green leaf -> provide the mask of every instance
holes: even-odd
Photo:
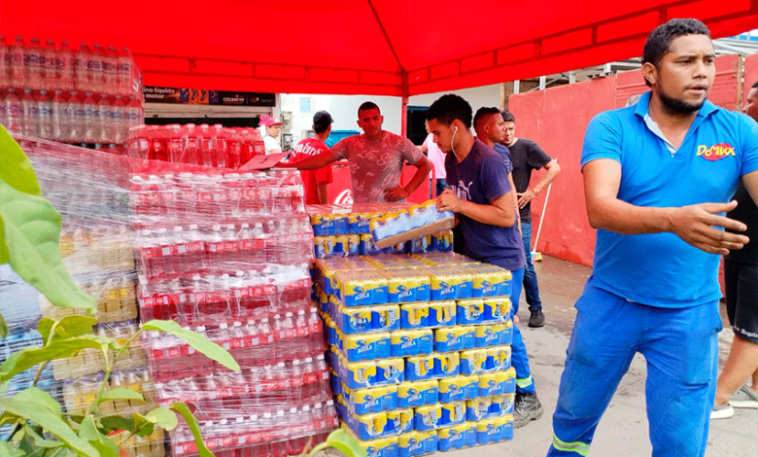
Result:
[[[43,448],[55,448],[60,447],[66,445],[62,441],[56,440],[47,440],[32,426],[27,425],[23,428],[25,428],[26,436],[31,438],[35,446]]]
[[[43,407],[52,413],[57,417],[62,417],[62,407],[50,394],[36,387],[30,387],[20,392],[13,397],[14,400],[21,402],[25,402],[36,403],[42,407]]]
[[[23,457],[25,453],[22,450],[14,448],[11,444],[4,440],[0,440],[0,457]]]
[[[145,402],[144,397],[140,394],[130,389],[124,388],[117,388],[108,391],[103,394],[100,399],[98,404],[106,401],[117,400],[129,400],[136,401]]]
[[[85,416],[77,415],[70,415],[69,414],[68,419],[77,424],[82,424],[80,423],[84,420]]]
[[[54,305],[71,308],[82,308],[92,311],[96,310],[96,300],[80,290],[68,273],[62,262],[58,245],[61,227],[61,216],[46,199],[40,196],[26,194],[15,189],[0,179],[0,238],[8,254],[8,261],[15,272],[45,296]]]
[[[19,145],[0,124],[0,179],[4,181],[17,190],[28,194],[41,196],[42,194],[32,166],[29,160]]]
[[[41,196],[41,191],[36,179],[33,167],[21,148],[4,128],[0,124],[0,181],[4,181],[11,187],[21,192],[32,195]],[[3,222],[0,218],[0,265],[4,264],[9,262],[9,250],[5,241]]]
[[[155,426],[155,423],[150,421],[144,416],[138,413],[133,413],[133,423],[131,431],[135,433],[140,436],[148,436],[153,434]]]
[[[134,420],[120,416],[105,416],[98,419],[100,427],[106,435],[110,434],[111,432],[132,431],[134,426]],[[85,418],[82,416],[78,416],[75,418],[71,417],[74,420],[78,419],[79,424]]]
[[[329,434],[326,442],[317,446],[309,453],[309,457],[313,457],[317,453],[327,447],[335,448],[347,457],[367,457],[366,451],[362,449],[355,438],[344,430],[342,429],[338,429]]]
[[[45,430],[62,440],[81,455],[89,457],[100,457],[98,451],[92,445],[75,434],[68,424],[62,418],[57,416],[49,410],[48,405],[35,399],[24,401],[20,401],[15,398],[0,398],[0,409],[3,409],[6,413],[10,413],[42,426]]]
[[[92,416],[87,416],[80,425],[79,432],[79,437],[89,442],[93,447],[99,451],[101,457],[119,457],[119,451],[117,445],[98,431]]]
[[[178,423],[177,415],[171,409],[164,407],[159,407],[147,413],[145,417],[147,420],[157,425],[166,430],[171,431],[175,429]]]
[[[29,347],[12,354],[0,367],[0,382],[4,382],[10,379],[17,374],[22,372],[43,362],[58,359],[74,357],[83,349],[90,348],[101,350],[102,346],[96,339],[83,337],[63,339],[58,341],[53,345],[41,348],[37,347]]]
[[[3,339],[7,337],[8,333],[8,329],[7,324],[1,313],[0,315],[0,335]],[[1,262],[0,262],[1,265],[3,263]]]
[[[17,422],[22,424],[25,422],[23,420],[12,414],[4,412],[0,416],[0,428],[9,425],[15,425]]]
[[[207,357],[219,363],[225,367],[233,371],[241,370],[239,365],[227,351],[217,344],[209,340],[204,336],[195,332],[183,328],[174,321],[152,320],[143,325],[142,331],[156,330],[171,334],[182,339],[186,342],[193,348]]]
[[[88,334],[92,334],[92,328],[97,322],[96,317],[76,315],[69,315],[61,319],[55,327],[55,335],[50,335],[50,331],[55,323],[53,319],[47,318],[43,318],[39,321],[37,329],[42,336],[44,345],[47,345],[50,339],[56,339],[55,336],[66,338],[67,337],[76,337]]]
[[[12,435],[11,436],[11,442],[14,444],[19,445],[23,449],[22,443],[26,437],[26,434],[23,428],[23,427],[16,429],[14,426],[14,430],[11,431]]]
[[[208,449],[202,439],[200,428],[197,420],[187,406],[181,402],[176,402],[172,404],[171,408],[181,414],[188,426],[195,440],[196,446],[200,457],[215,457],[213,453]]]

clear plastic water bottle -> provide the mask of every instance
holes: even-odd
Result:
[[[69,141],[69,134],[71,114],[69,108],[67,100],[64,98],[61,90],[56,90],[51,104],[52,112],[52,139],[59,141]]]
[[[0,125],[5,126],[7,127],[8,123],[7,110],[5,101],[5,97],[2,90],[0,90]]]
[[[42,50],[41,56],[42,72],[42,88],[50,91],[55,90],[57,85],[56,80],[56,64],[57,54],[55,42],[49,38]]]
[[[48,91],[43,89],[40,94],[37,100],[37,107],[39,119],[38,124],[38,129],[37,133],[40,138],[49,139],[53,139],[53,115],[52,102],[48,95]]]
[[[169,158],[172,163],[181,163],[181,161],[183,150],[183,144],[181,131],[181,127],[178,123],[168,126],[170,131],[169,146]],[[131,124],[131,100],[129,105],[127,107],[127,111],[129,114],[130,122]]]
[[[22,134],[24,130],[24,122],[22,105],[15,88],[9,88],[4,100],[7,123],[4,124],[9,131],[14,134]]]
[[[84,117],[84,142],[93,143],[99,139],[99,127],[100,123],[97,114],[97,103],[96,103],[92,92],[85,92],[85,99],[83,103]]]
[[[105,53],[101,45],[96,43],[93,48],[88,65],[90,72],[90,83],[93,91],[103,92],[103,62],[105,58]]]
[[[210,130],[210,126],[206,124],[202,124],[200,127],[201,143],[201,149],[203,160],[202,164],[209,167],[213,167],[213,154],[214,156],[213,138]]]
[[[189,164],[196,164],[201,165],[203,164],[202,153],[200,145],[200,139],[198,136],[196,126],[193,124],[186,124],[184,127],[183,137],[185,145],[184,148],[184,152],[182,162]]]
[[[143,110],[141,105],[135,96],[129,96],[128,102],[126,108],[126,119],[127,125],[129,129],[140,125],[144,123],[144,119]]]
[[[75,61],[74,54],[67,41],[63,41],[56,55],[55,73],[56,77],[56,88],[63,90],[72,90],[75,88],[74,83]]]
[[[38,108],[31,89],[25,89],[21,102],[24,122],[23,123],[23,134],[27,136],[37,136],[39,117]]]
[[[132,75],[133,71],[133,58],[129,48],[124,47],[118,57],[118,74],[119,92],[121,95],[128,96],[133,95]]]
[[[122,144],[126,139],[128,135],[128,125],[125,121],[126,115],[126,108],[122,99],[121,95],[116,95],[111,109],[112,117],[113,143]]]
[[[227,138],[222,124],[215,124],[211,131],[213,146],[213,165],[218,168],[227,168],[228,154]]]
[[[240,161],[241,165],[243,165],[253,158],[256,154],[255,153],[252,137],[249,129],[242,129],[240,135],[239,142],[240,140]]]
[[[118,63],[119,56],[115,47],[111,46],[105,51],[103,62],[103,92],[110,94],[119,94],[118,69],[119,61]]]
[[[75,142],[83,141],[86,120],[84,107],[77,91],[71,91],[68,103],[70,116],[70,131],[69,140]]]
[[[227,151],[227,167],[233,169],[239,168],[241,164],[241,149],[240,136],[237,129],[224,129],[226,137]]]
[[[112,120],[113,114],[112,107],[108,99],[106,94],[101,94],[100,99],[98,103],[99,123],[100,132],[98,141],[104,143],[114,143],[114,134],[112,126]]]
[[[27,54],[28,64],[26,68],[27,72],[27,86],[34,90],[38,90],[42,88],[43,60],[42,49],[38,38],[31,38],[30,44],[27,50]]]
[[[0,88],[4,87],[8,87],[10,84],[10,49],[6,42],[4,37],[0,35]]]
[[[26,57],[26,47],[23,38],[17,35],[13,44],[9,49],[9,55],[10,59],[9,70],[10,86],[18,88],[22,88],[26,86],[26,65],[28,61]]]
[[[79,90],[91,90],[90,77],[91,73],[89,67],[91,56],[91,51],[85,43],[81,42],[75,56],[75,87]]]

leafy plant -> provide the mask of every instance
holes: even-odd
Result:
[[[36,367],[36,374],[31,387],[9,398],[0,398],[0,426],[13,426],[8,441],[0,441],[0,457],[15,457],[23,455],[38,457],[64,457],[77,455],[91,457],[119,457],[119,446],[134,436],[150,436],[157,427],[172,431],[178,424],[176,413],[181,414],[193,432],[201,455],[207,457],[213,455],[202,442],[197,422],[184,403],[175,403],[168,408],[158,407],[143,415],[135,413],[131,418],[105,414],[100,408],[103,403],[116,400],[146,402],[141,393],[121,388],[109,389],[109,380],[116,364],[142,332],[153,330],[172,334],[182,339],[196,350],[231,370],[239,370],[239,366],[227,351],[199,334],[184,329],[172,321],[149,321],[125,342],[93,334],[92,329],[98,320],[89,315],[71,315],[58,320],[42,318],[36,327],[43,339],[42,347],[28,347],[12,354],[0,367],[0,385],[7,389],[8,383],[14,376]],[[8,263],[17,274],[43,294],[52,304],[63,307],[83,309],[91,314],[96,308],[96,300],[80,290],[63,265],[58,244],[61,228],[61,216],[42,195],[31,164],[21,148],[0,125],[0,264]],[[46,392],[36,387],[43,370],[54,360],[75,357],[86,348],[101,351],[104,361],[104,378],[94,399],[88,406],[84,415],[78,416],[64,413],[61,405]],[[0,334],[7,337],[8,327],[0,315]]]
[[[171,334],[182,339],[194,349],[231,370],[239,370],[239,366],[226,350],[197,333],[184,329],[174,322],[155,320],[145,323],[140,330],[124,342],[93,334],[92,328],[98,321],[90,315],[96,310],[96,300],[80,290],[63,265],[58,245],[61,228],[61,216],[42,195],[31,164],[21,148],[0,125],[0,264],[8,263],[17,274],[43,294],[53,305],[86,310],[89,315],[70,315],[57,320],[46,318],[40,319],[37,328],[43,339],[42,347],[28,347],[12,354],[0,367],[0,391],[5,392],[13,376],[37,367],[32,386],[9,398],[0,397],[0,426],[12,426],[8,441],[0,441],[0,457],[99,457],[120,457],[119,446],[135,436],[144,437],[152,435],[157,429],[174,430],[178,425],[177,413],[182,416],[192,432],[200,457],[214,457],[203,442],[197,420],[185,403],[177,402],[168,407],[158,407],[142,415],[134,412],[131,417],[103,412],[100,406],[107,402],[122,400],[144,403],[145,399],[140,393],[124,388],[109,388],[109,380],[116,364],[144,331],[158,331]],[[85,349],[101,351],[104,362],[104,377],[97,394],[82,416],[64,413],[61,405],[46,392],[36,387],[44,369],[54,360],[75,357]],[[350,457],[365,457],[365,453],[351,436],[338,429],[322,444],[313,449],[311,456],[326,447],[334,447]],[[0,336],[7,337],[7,325],[0,314]]]

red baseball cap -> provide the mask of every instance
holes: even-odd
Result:
[[[263,125],[268,128],[277,125],[283,125],[283,123],[272,117],[268,115],[265,114],[260,116],[260,124]]]

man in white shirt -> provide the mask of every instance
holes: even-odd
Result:
[[[280,128],[283,123],[272,117],[264,114],[260,116],[260,123],[264,130],[263,141],[264,139],[265,153],[268,154],[275,154],[281,152],[281,147],[277,138],[278,138],[280,132]]]

